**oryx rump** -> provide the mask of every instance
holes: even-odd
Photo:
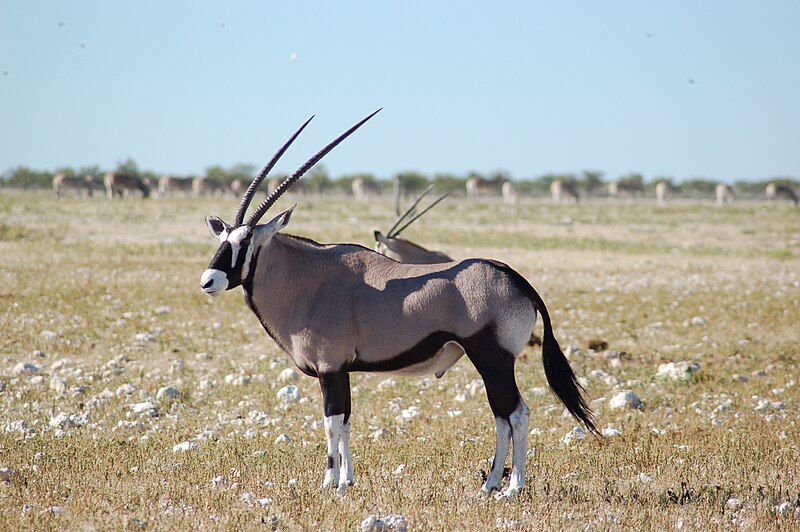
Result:
[[[201,288],[211,296],[242,285],[247,303],[270,336],[288,353],[301,371],[319,380],[324,402],[324,423],[327,440],[327,470],[322,487],[334,486],[341,495],[354,480],[349,445],[351,406],[349,372],[360,371],[442,375],[466,354],[483,378],[496,423],[497,440],[494,464],[482,488],[485,493],[500,489],[505,461],[513,440],[511,481],[504,495],[515,495],[524,485],[529,410],[518,391],[513,367],[528,339],[538,311],[542,316],[544,327],[543,356],[545,374],[553,391],[576,418],[596,433],[591,414],[576,379],[553,334],[549,314],[540,296],[520,274],[501,262],[479,259],[437,264],[402,264],[355,244],[323,244],[279,232],[288,225],[293,208],[279,214],[265,224],[256,225],[276,199],[335,146],[373,116],[375,112],[341,135],[291,175],[245,220],[245,213],[254,193],[278,159],[308,123],[304,124],[285,144],[250,185],[230,226],[217,217],[207,217],[208,228],[221,241],[216,254],[201,277]]]

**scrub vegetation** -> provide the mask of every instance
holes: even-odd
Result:
[[[239,202],[232,197],[107,200],[53,197],[45,192],[2,191],[0,201],[0,529],[208,529],[353,530],[370,516],[402,516],[410,529],[457,530],[506,529],[778,529],[800,524],[800,389],[797,385],[800,347],[800,208],[748,200],[720,208],[709,202],[681,200],[661,208],[649,201],[592,201],[560,206],[527,197],[510,206],[497,199],[448,198],[402,236],[457,258],[483,256],[505,261],[525,276],[548,303],[555,333],[586,389],[605,439],[584,435],[547,390],[538,346],[528,347],[517,364],[517,381],[531,411],[527,484],[521,496],[509,502],[479,496],[482,472],[489,470],[494,449],[494,421],[477,373],[465,358],[441,379],[353,374],[352,448],[356,482],[343,499],[321,490],[326,458],[318,381],[299,374],[246,307],[239,288],[213,300],[199,291],[199,277],[217,246],[202,221],[206,214],[231,215]],[[389,228],[395,216],[388,196],[360,204],[347,197],[287,194],[271,212],[299,203],[287,231],[320,241],[357,242],[371,247],[372,230]]]

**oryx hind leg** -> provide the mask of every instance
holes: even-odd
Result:
[[[485,494],[501,488],[504,468],[510,445],[513,441],[512,465],[511,480],[508,488],[501,496],[514,496],[524,487],[529,409],[522,399],[515,380],[514,371],[515,356],[494,342],[484,341],[467,349],[467,354],[483,379],[489,403],[496,420],[497,440],[495,454],[491,470],[481,489]]]
[[[319,379],[323,397],[324,409],[324,424],[327,441],[327,467],[322,489],[334,487],[338,495],[345,495],[346,487],[353,484],[353,471],[349,445],[351,403],[349,375],[345,372],[319,374]]]

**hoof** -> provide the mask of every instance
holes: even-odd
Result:
[[[499,492],[494,496],[498,500],[509,500],[513,499],[521,492],[522,488],[520,487],[510,487],[503,492]]]
[[[501,485],[497,484],[488,485],[490,484],[484,484],[481,488],[481,495],[485,496],[489,496],[492,493],[501,489]]]

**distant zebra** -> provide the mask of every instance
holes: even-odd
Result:
[[[225,195],[231,192],[230,183],[221,179],[202,177],[197,177],[193,179],[192,186],[192,192],[195,197],[218,194]]]
[[[183,178],[167,176],[164,176],[159,179],[159,196],[166,196],[180,193],[183,194],[190,195],[192,192],[193,179],[191,177]]]
[[[137,176],[130,175],[116,172],[108,172],[103,179],[108,199],[113,199],[116,194],[123,198],[127,198],[130,193],[137,191],[141,192],[144,198],[148,198],[151,191],[149,184],[143,179]]]
[[[53,177],[52,185],[54,194],[59,198],[67,192],[74,192],[79,198],[84,196],[84,192],[88,198],[93,195],[92,182],[95,177],[90,175],[84,176],[74,176],[63,173],[59,173]]]
[[[360,177],[356,177],[353,181],[351,186],[353,195],[357,201],[365,201],[369,195],[381,195],[381,185],[376,181]]]
[[[783,198],[792,201],[797,206],[800,202],[797,193],[790,186],[779,183],[769,183],[765,190],[768,201],[772,202],[778,199]]]
[[[577,188],[574,183],[559,179],[555,179],[550,186],[550,191],[553,202],[557,204],[561,203],[562,199],[566,202],[573,199],[575,203],[579,203],[579,194]]]
[[[474,176],[469,178],[466,182],[466,190],[468,199],[475,200],[484,195],[498,195],[502,193],[503,185],[508,181],[503,177],[499,175],[492,179],[486,179]]]
[[[642,183],[632,182],[628,183],[610,182],[608,185],[608,194],[610,198],[635,197],[640,197],[644,195],[644,189]]]
[[[673,194],[673,188],[668,181],[660,181],[655,185],[655,190],[656,200],[658,205],[666,205],[671,198]]]
[[[718,206],[723,206],[727,203],[732,204],[734,200],[735,194],[734,187],[727,183],[721,182],[715,187],[716,202]]]

